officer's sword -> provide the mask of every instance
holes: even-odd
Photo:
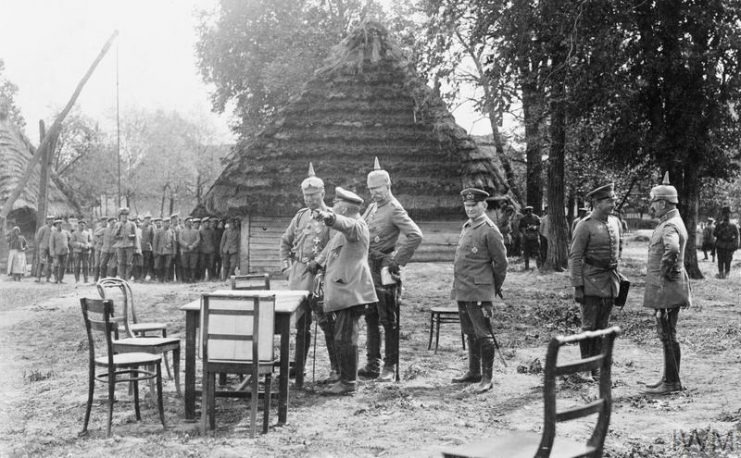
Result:
[[[493,340],[495,347],[495,352],[498,351],[499,355],[504,367],[507,367],[506,361],[505,361],[502,350],[495,336],[491,325],[491,321],[487,318],[486,322],[487,328]],[[504,300],[503,294],[499,291],[497,291],[496,294],[500,299]]]

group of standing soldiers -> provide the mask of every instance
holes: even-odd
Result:
[[[718,260],[718,272],[715,278],[725,279],[729,276],[734,252],[739,248],[740,239],[738,226],[730,221],[730,216],[731,210],[729,206],[723,206],[721,212],[721,218],[717,225],[714,218],[709,217],[702,231],[702,243],[701,248],[704,255],[704,260],[708,260],[708,250],[712,257],[712,261],[716,262],[716,253]]]
[[[70,267],[77,283],[82,278],[86,284],[91,276],[96,281],[107,276],[117,276],[121,279],[143,281],[149,280],[191,282],[199,280],[217,280],[233,275],[238,263],[239,243],[239,219],[230,222],[210,217],[181,219],[177,213],[167,218],[153,218],[147,215],[142,218],[132,215],[126,207],[119,209],[118,217],[101,217],[91,231],[85,220],[78,221],[76,229],[68,230],[61,219],[47,218],[46,223],[37,230],[35,240],[37,259],[35,268],[36,282],[40,282],[44,276],[49,283],[53,274],[55,283],[62,283],[66,271]]]

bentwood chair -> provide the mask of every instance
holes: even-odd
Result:
[[[261,375],[265,376],[263,401],[264,399],[263,433],[267,433],[269,424],[272,373],[275,360],[273,342],[274,329],[275,295],[268,294],[257,297],[244,297],[222,296],[215,294],[204,294],[202,302],[202,364],[203,368],[202,421],[202,432],[206,432],[207,422],[211,430],[215,428],[215,373],[229,373],[250,374],[251,389],[249,396],[251,400],[250,417],[250,436],[254,437],[256,430],[256,421],[259,393],[259,380]],[[237,397],[246,397],[247,392],[241,391],[227,392],[219,392],[220,396]]]
[[[165,423],[162,393],[161,362],[161,355],[146,353],[134,353],[114,354],[114,349],[112,336],[118,333],[118,323],[112,320],[113,310],[113,303],[109,300],[104,300],[81,298],[80,302],[88,340],[89,354],[89,390],[83,429],[81,435],[87,434],[88,425],[93,401],[94,390],[96,381],[106,383],[108,388],[108,409],[107,436],[111,436],[111,429],[115,389],[117,383],[133,383],[134,404],[136,419],[141,420],[139,402],[138,381],[156,380],[157,399],[160,419],[165,428]],[[96,355],[96,340],[104,340],[106,353],[100,356]],[[93,334],[94,330],[105,337],[96,339]],[[151,366],[155,368],[154,372],[140,368]],[[106,369],[100,373],[95,370],[100,367]]]
[[[134,307],[133,293],[128,282],[117,278],[105,278],[98,281],[96,287],[102,299],[107,299],[107,293],[114,289],[120,292],[123,308],[121,316],[114,319],[120,323],[116,335],[123,334],[123,338],[114,340],[114,350],[119,353],[140,352],[162,354],[165,360],[165,366],[169,379],[174,379],[177,393],[181,395],[179,367],[180,361],[180,339],[166,337],[166,323],[130,323],[129,316],[134,320],[136,319]],[[173,369],[171,374],[167,359],[167,352],[172,352],[173,358]],[[162,337],[146,336],[146,331],[160,330]]]
[[[481,441],[443,452],[444,458],[471,458],[498,457],[515,458],[534,457],[538,458],[553,457],[602,457],[605,438],[609,427],[612,403],[611,386],[611,377],[612,355],[614,341],[621,332],[619,326],[603,330],[586,332],[566,337],[560,336],[552,338],[548,347],[544,379],[544,422],[542,434],[523,432],[511,433],[504,437]],[[556,377],[588,371],[600,368],[599,398],[585,405],[558,411],[556,405]],[[596,424],[589,439],[584,443],[560,437],[556,439],[556,423],[584,417],[597,414]],[[592,339],[602,339],[602,350],[601,354],[558,365],[559,350],[565,345]]]
[[[255,274],[235,275],[230,277],[231,287],[232,290],[270,290],[270,275],[267,273],[263,274]]]

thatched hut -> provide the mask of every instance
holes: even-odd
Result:
[[[378,157],[383,168],[391,173],[393,192],[414,219],[421,220],[460,219],[463,215],[458,193],[463,186],[481,186],[498,195],[508,193],[506,182],[489,153],[479,150],[475,142],[455,121],[442,100],[420,77],[381,24],[369,22],[356,30],[335,47],[325,66],[316,71],[297,96],[277,112],[271,123],[248,142],[238,145],[233,158],[205,196],[196,213],[242,218],[242,270],[270,270],[277,265],[277,238],[302,202],[299,184],[306,174],[309,161],[313,163],[318,176],[324,179],[330,197],[335,186],[341,186],[366,196],[366,174],[372,169],[374,157]]]
[[[19,183],[24,174],[30,160],[33,156],[33,147],[28,139],[7,117],[0,116],[0,161],[3,165],[0,169],[0,202],[5,202]],[[33,241],[36,225],[36,214],[38,206],[38,200],[40,173],[40,167],[37,166],[20,195],[15,201],[11,210],[6,219],[6,223],[0,230],[3,234],[0,238],[0,265],[4,265],[7,259],[7,246],[5,233],[14,226],[19,226],[23,234],[29,242]],[[48,214],[56,216],[75,216],[81,213],[79,206],[66,194],[60,188],[62,184],[53,179],[49,181],[48,192]]]

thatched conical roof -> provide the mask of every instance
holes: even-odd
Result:
[[[25,172],[29,161],[33,157],[31,144],[21,131],[6,118],[0,117],[0,161],[3,165],[0,169],[0,202],[6,201],[19,183]],[[79,207],[61,190],[56,182],[50,180],[48,188],[48,214],[58,216],[80,215],[81,211]],[[11,210],[27,209],[35,213],[38,208],[38,200],[40,173],[40,167],[37,166],[19,197],[15,201]]]
[[[324,67],[316,71],[297,96],[278,112],[269,125],[250,141],[237,146],[236,154],[210,189],[196,212],[223,215],[259,214],[269,216],[291,215],[302,202],[299,184],[305,176],[308,163],[313,162],[318,177],[325,181],[329,196],[337,185],[366,196],[366,175],[372,169],[374,157],[378,157],[382,167],[391,174],[393,193],[414,217],[436,217],[461,214],[459,191],[465,186],[482,186],[494,194],[506,194],[506,184],[489,154],[479,150],[470,136],[458,125],[439,96],[419,77],[381,24],[369,22],[357,29],[334,48]]]

